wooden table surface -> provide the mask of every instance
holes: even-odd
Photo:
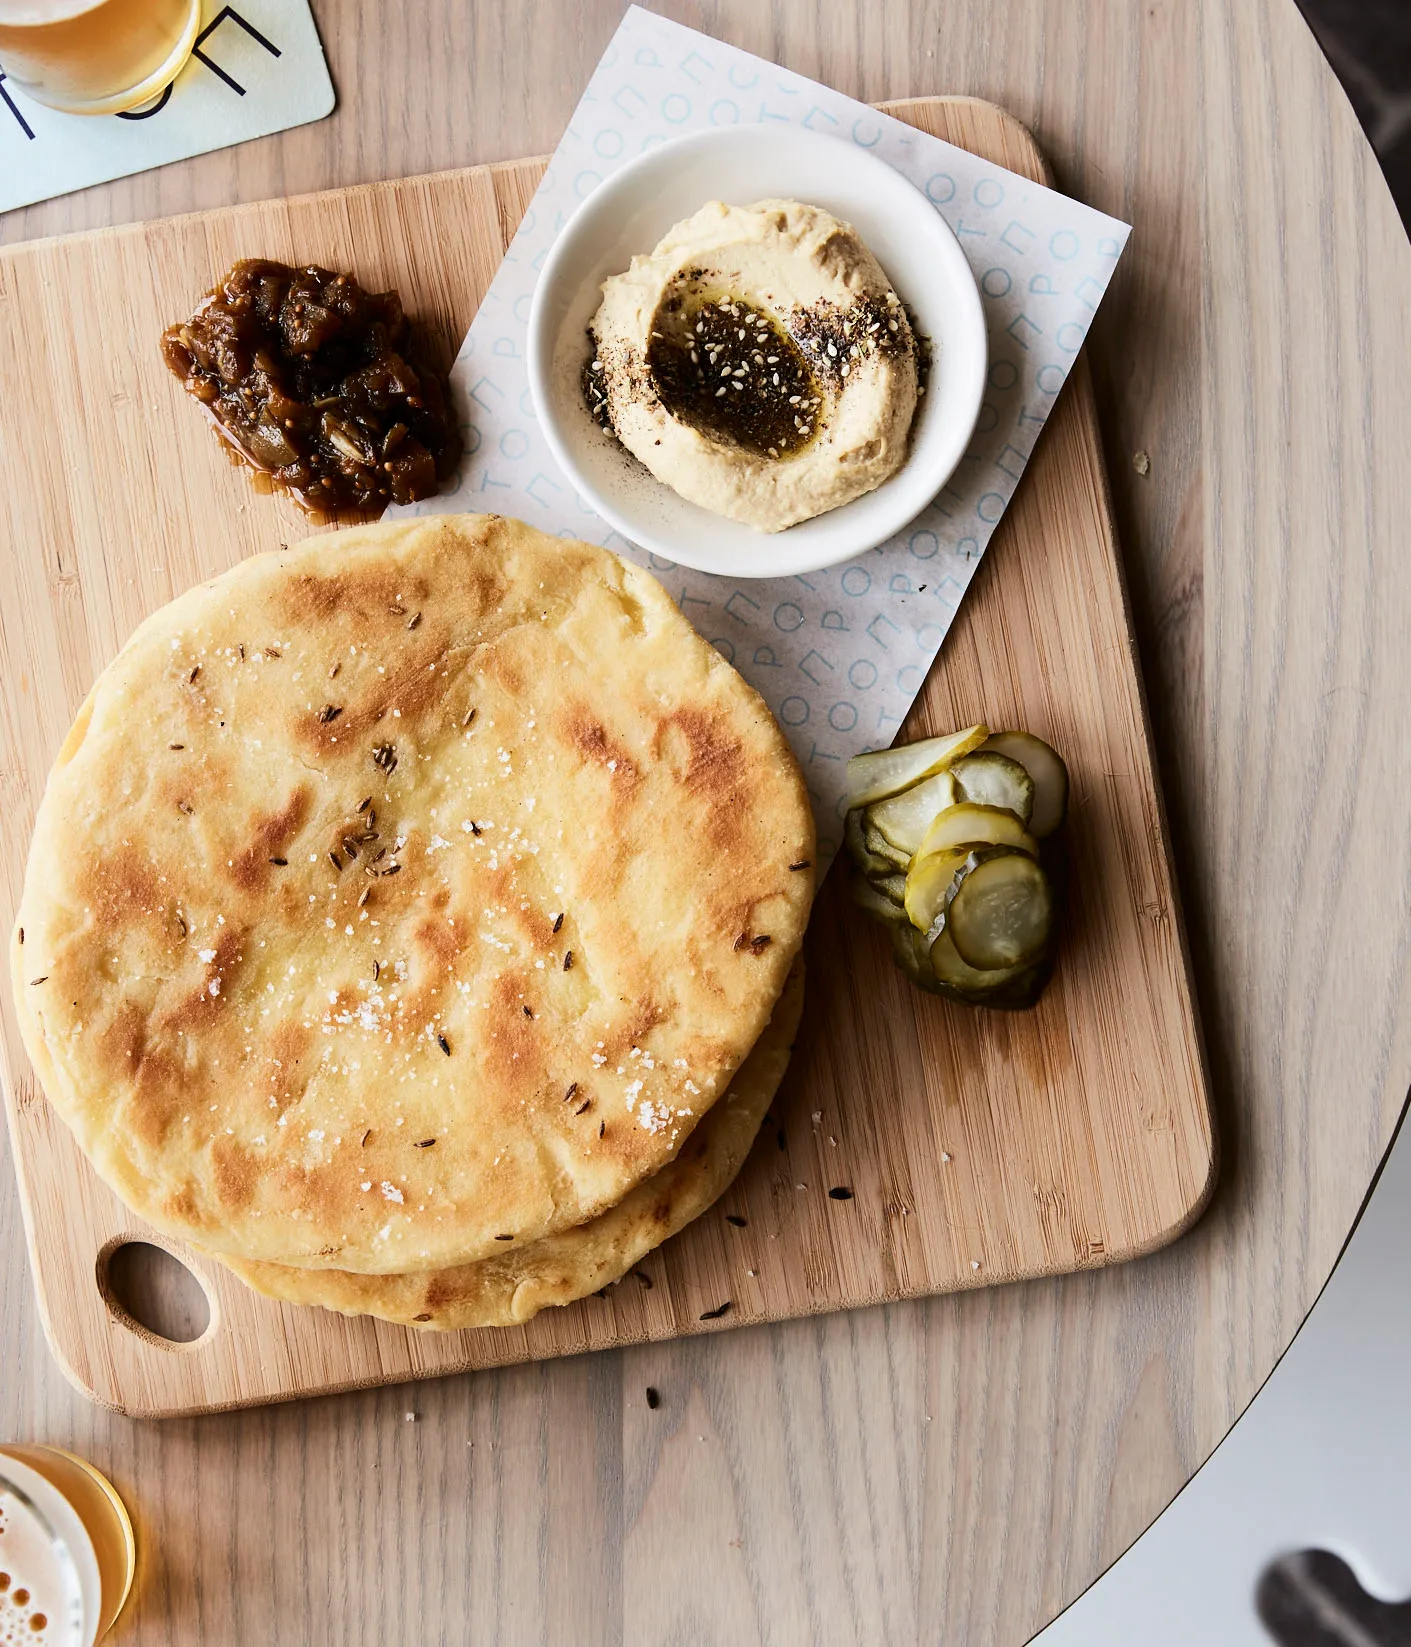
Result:
[[[12,1177],[0,1167],[0,1435],[67,1444],[108,1470],[133,1505],[143,1543],[139,1592],[114,1640],[147,1647],[476,1643],[1021,1643],[1118,1555],[1196,1469],[1258,1387],[1321,1287],[1367,1186],[1411,1078],[1411,818],[1403,783],[1411,742],[1411,580],[1402,551],[1411,517],[1411,251],[1367,144],[1291,0],[773,0],[670,0],[670,14],[869,100],[933,92],[969,92],[1007,105],[1036,130],[1065,188],[1136,227],[1090,346],[1190,924],[1225,1152],[1214,1208],[1188,1238],[1150,1260],[1071,1278],[264,1411],[154,1425],[111,1418],[74,1395],[47,1354],[32,1301]],[[1,241],[551,149],[622,8],[620,0],[314,0],[341,101],[331,121],[0,218]],[[23,409],[6,383],[0,425]]]

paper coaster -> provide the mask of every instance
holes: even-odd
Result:
[[[0,212],[314,121],[333,111],[335,93],[307,0],[240,0],[238,7],[205,0],[203,23],[193,55],[175,82],[155,101],[138,110],[115,116],[64,115],[34,102],[0,70]]]

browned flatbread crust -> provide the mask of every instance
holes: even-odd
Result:
[[[763,1034],[737,1071],[726,1094],[699,1123],[675,1159],[611,1208],[585,1224],[475,1263],[411,1275],[364,1275],[346,1271],[301,1269],[229,1258],[219,1259],[256,1291],[283,1302],[319,1306],[350,1315],[372,1315],[395,1323],[440,1330],[523,1324],[543,1308],[575,1302],[618,1280],[659,1245],[709,1208],[737,1176],[786,1070],[803,1005],[803,962],[800,956]]]
[[[488,515],[352,528],[248,561],[149,618],[98,681],[61,753],[39,811],[11,958],[21,1030],[47,1092],[103,1176],[134,1210],[168,1233],[233,1257],[394,1274],[461,1264],[587,1221],[670,1161],[760,1035],[799,946],[813,892],[813,821],[799,770],[763,701],[693,630],[655,579],[607,552]]]

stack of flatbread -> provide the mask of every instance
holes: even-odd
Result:
[[[11,953],[24,1041],[46,1091],[101,1175],[134,1211],[276,1298],[440,1328],[513,1323],[600,1289],[713,1202],[738,1171],[784,1072],[801,1008],[800,945],[814,890],[814,829],[801,774],[763,701],[690,625],[654,578],[607,552],[491,515],[345,529],[248,562],[155,613],[98,680],[61,751],[40,809]]]

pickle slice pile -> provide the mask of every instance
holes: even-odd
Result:
[[[855,867],[854,896],[863,909],[890,928],[898,965],[921,988],[972,1004],[1015,1009],[1033,1005],[1049,975],[1056,945],[1058,900],[1044,859],[1067,813],[1067,767],[1052,746],[1026,731],[991,732],[979,723],[952,734],[854,757],[848,766],[849,808],[845,822],[845,846]]]

